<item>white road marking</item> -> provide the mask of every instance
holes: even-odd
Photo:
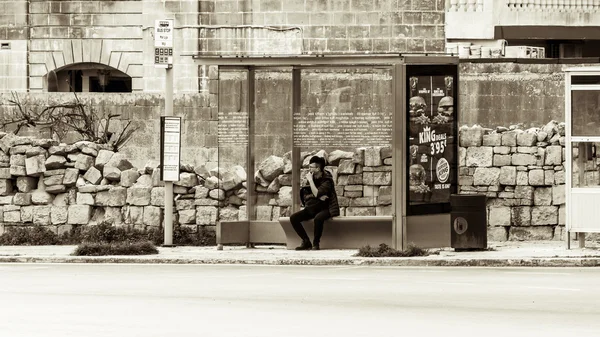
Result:
[[[537,286],[527,286],[525,287],[531,289],[550,290],[569,291],[574,291],[572,292],[581,291],[581,289],[569,288],[550,287]]]

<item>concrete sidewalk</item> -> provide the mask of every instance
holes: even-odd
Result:
[[[179,264],[255,264],[278,265],[366,265],[389,266],[479,266],[502,267],[530,266],[545,267],[600,267],[600,244],[588,241],[584,249],[578,248],[577,242],[573,242],[570,250],[566,250],[566,243],[562,241],[529,241],[525,242],[490,242],[487,251],[456,252],[453,248],[432,249],[433,254],[425,257],[393,258],[366,258],[353,256],[358,250],[338,250],[300,251],[288,250],[281,246],[258,246],[254,248],[247,248],[239,246],[226,246],[220,251],[214,247],[196,247],[184,246],[167,248],[159,247],[159,255],[85,257],[71,256],[76,246],[0,246],[0,263],[14,262],[35,263],[156,263]]]

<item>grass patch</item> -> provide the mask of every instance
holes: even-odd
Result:
[[[130,226],[121,226],[117,227],[107,223],[99,223],[101,224],[90,226],[78,226],[74,227],[69,231],[58,235],[46,227],[40,226],[6,226],[6,230],[0,237],[0,245],[76,245],[87,242],[101,243],[122,242],[132,242],[149,241],[157,245],[163,244],[164,240],[164,232],[162,228],[154,227],[144,230],[134,228]],[[207,230],[201,227],[196,231],[189,227],[179,226],[174,226],[173,231],[173,244],[177,245],[196,246],[212,246],[216,245],[216,235],[214,231]]]
[[[158,254],[158,251],[154,244],[148,241],[140,241],[136,242],[124,241],[118,242],[88,242],[80,244],[73,253],[72,255],[79,256],[94,256],[117,255],[145,255]]]
[[[360,248],[358,252],[353,256],[364,257],[406,257],[423,256],[427,256],[430,254],[428,250],[420,248],[411,243],[410,243],[405,250],[398,250],[391,247],[386,244],[381,244],[377,247],[372,247],[368,245]]]
[[[60,244],[60,238],[53,232],[48,229],[41,226],[7,226],[5,232],[0,237],[0,245],[27,245],[31,246],[40,245],[53,245]]]

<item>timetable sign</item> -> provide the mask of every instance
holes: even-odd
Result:
[[[162,116],[161,121],[161,180],[166,181],[178,181],[179,177],[181,152],[181,117],[166,117]]]

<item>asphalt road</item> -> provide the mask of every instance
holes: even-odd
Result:
[[[196,265],[58,264],[0,264],[0,337],[105,336],[349,336],[569,336],[600,336],[600,269],[462,268],[401,268],[397,267]]]

